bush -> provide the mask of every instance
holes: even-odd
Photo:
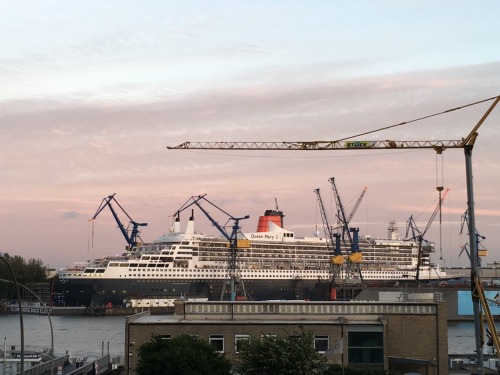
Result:
[[[305,375],[320,374],[325,367],[326,360],[322,354],[316,352],[313,346],[313,341],[314,337],[312,333],[301,330],[298,334],[281,337],[272,336],[260,338],[255,338],[243,343],[240,352],[241,365],[238,368],[238,374],[245,375]]]
[[[150,342],[143,344],[139,349],[139,359],[136,369],[137,375],[230,375],[231,364],[224,356],[219,353],[207,342],[198,338],[184,335],[169,339],[163,339],[158,336],[153,336]]]

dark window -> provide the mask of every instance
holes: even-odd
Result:
[[[209,343],[214,347],[217,352],[224,352],[224,340],[223,335],[217,334],[211,334],[213,335],[209,335]]]
[[[348,339],[349,345],[348,354],[348,359],[349,363],[383,363],[383,332],[360,332],[357,331],[353,332],[348,332]]]
[[[324,352],[328,350],[329,338],[328,336],[315,336],[314,339],[314,347],[317,352]]]

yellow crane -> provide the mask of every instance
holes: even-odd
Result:
[[[167,146],[167,149],[175,149],[179,150],[186,149],[217,150],[270,150],[295,151],[349,150],[357,151],[362,150],[385,149],[434,149],[438,154],[447,149],[463,149],[468,146],[472,147],[477,136],[477,131],[492,111],[500,99],[500,95],[463,106],[448,110],[418,119],[393,125],[380,129],[363,133],[356,136],[364,136],[368,134],[404,125],[430,117],[455,111],[478,104],[494,100],[492,104],[469,134],[467,137],[457,140],[418,140],[414,141],[406,140],[376,140],[372,141],[364,140],[352,140],[355,136],[337,140],[325,141],[285,141],[281,142],[273,141],[266,141],[260,142],[254,141],[234,142],[230,141],[198,142],[187,141],[175,146]]]
[[[168,149],[184,150],[188,149],[211,150],[270,150],[293,151],[349,150],[353,151],[383,149],[432,149],[439,154],[448,149],[463,149],[465,154],[467,193],[469,235],[471,259],[471,280],[475,280],[472,294],[476,339],[477,361],[481,375],[484,371],[482,344],[483,330],[482,332],[483,311],[488,319],[488,314],[491,318],[487,302],[484,297],[484,290],[481,294],[482,287],[478,275],[477,247],[475,225],[474,198],[472,179],[472,150],[478,134],[478,130],[493,110],[500,100],[500,96],[486,99],[417,119],[393,125],[380,129],[370,131],[346,138],[327,141],[266,142],[189,142],[185,142],[175,146],[167,146]],[[427,140],[419,141],[397,140],[379,140],[353,139],[383,130],[407,124],[435,116],[448,113],[489,101],[493,102],[478,122],[466,137],[456,140]],[[494,325],[490,328],[494,337],[498,338],[497,332]],[[497,350],[500,359],[500,352]]]

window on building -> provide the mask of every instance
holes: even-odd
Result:
[[[325,352],[328,350],[329,344],[329,337],[327,336],[314,336],[314,347],[317,352]]]
[[[348,359],[349,363],[361,363],[365,364],[374,363],[383,363],[384,358],[383,355],[383,331],[382,326],[349,326],[348,339]]]
[[[214,347],[217,352],[224,352],[224,339],[223,335],[219,334],[212,334],[210,335],[209,336],[209,343]]]
[[[246,342],[250,340],[250,336],[248,335],[235,335],[235,353],[239,353],[241,348],[242,342]]]

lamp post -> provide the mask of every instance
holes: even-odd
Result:
[[[53,366],[52,366],[54,355],[54,342],[53,327],[49,311],[46,305],[42,300],[34,291],[29,288],[25,286],[20,284],[21,287],[28,291],[36,297],[41,304],[45,311],[49,320],[51,335],[51,367],[53,371]],[[0,281],[6,282],[9,283],[13,283],[12,281],[3,279],[0,279]]]
[[[20,373],[24,375],[24,329],[23,316],[21,299],[19,289],[19,285],[16,278],[12,268],[2,252],[0,252],[0,258],[4,260],[10,272],[15,284],[16,290],[17,300],[19,309],[20,329],[20,340],[21,350],[20,369]]]

